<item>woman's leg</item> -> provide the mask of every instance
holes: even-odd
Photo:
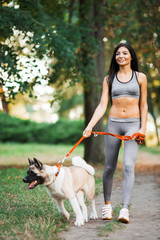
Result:
[[[115,171],[117,163],[118,156],[119,150],[121,144],[121,140],[120,140],[117,138],[112,136],[106,135],[105,138],[105,153],[106,155],[104,172],[103,177],[103,183],[104,199],[105,203],[109,201],[110,201],[112,188],[113,179],[113,175]],[[121,134],[120,131],[120,124],[116,122],[111,122],[113,121],[108,120],[106,130],[106,132],[108,132],[116,134]]]
[[[124,147],[123,166],[123,172],[124,176],[123,187],[123,194],[122,207],[128,209],[130,201],[132,191],[134,183],[135,175],[134,169],[135,167],[135,162],[138,151],[139,146],[137,142],[135,140],[131,140],[129,141],[125,141],[124,143]],[[126,131],[125,135],[131,136],[132,134],[137,132],[139,130],[140,126],[140,122],[133,122],[131,123],[126,123],[127,126],[128,124],[128,131]]]

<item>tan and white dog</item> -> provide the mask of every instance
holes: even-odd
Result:
[[[74,157],[72,160],[72,166],[68,167],[62,167],[58,164],[55,166],[50,166],[42,164],[40,161],[34,158],[33,160],[28,159],[29,161],[29,167],[27,172],[27,176],[22,180],[26,183],[29,183],[27,190],[35,188],[37,185],[42,184],[46,186],[48,194],[54,199],[57,205],[59,212],[63,215],[69,220],[70,214],[66,210],[64,206],[63,202],[66,198],[70,202],[76,217],[75,226],[79,226],[84,225],[84,222],[88,222],[88,215],[87,208],[84,201],[84,193],[90,203],[90,209],[91,207],[90,215],[89,219],[98,219],[95,204],[95,182],[93,176],[95,172],[93,167],[89,165],[80,157]]]

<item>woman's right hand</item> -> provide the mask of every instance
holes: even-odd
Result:
[[[83,136],[86,138],[90,137],[91,136],[92,128],[91,128],[87,126],[83,132]]]

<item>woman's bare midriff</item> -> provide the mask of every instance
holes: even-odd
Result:
[[[139,100],[134,98],[126,97],[121,97],[112,100],[112,106],[109,112],[109,117],[118,118],[139,118],[140,116],[139,104]]]

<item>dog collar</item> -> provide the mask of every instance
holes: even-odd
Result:
[[[54,175],[53,173],[53,180],[54,182],[59,174],[60,170],[61,167],[60,164],[58,164],[55,166],[59,169],[58,170]]]

